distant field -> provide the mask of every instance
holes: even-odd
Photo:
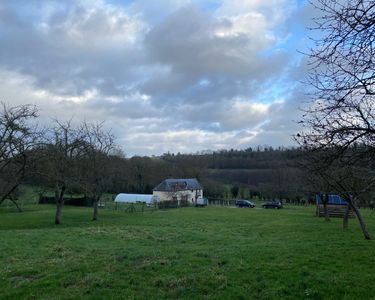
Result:
[[[288,207],[282,210],[242,209],[213,207],[203,208],[186,208],[133,214],[106,209],[100,211],[100,221],[94,222],[90,221],[92,211],[88,208],[64,207],[62,226],[53,225],[54,205],[25,205],[25,212],[19,213],[4,206],[0,208],[0,299],[155,299],[325,299],[375,299],[375,241],[363,241],[356,220],[351,220],[348,232],[341,231],[341,220],[336,219],[328,224],[313,216],[313,207]],[[371,232],[375,238],[375,213],[365,209],[363,213]]]

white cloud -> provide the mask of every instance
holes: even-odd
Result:
[[[54,117],[106,121],[113,129],[128,154],[159,154],[167,151],[193,152],[203,149],[214,149],[246,147],[253,143],[268,143],[287,142],[291,126],[288,122],[291,102],[286,98],[281,102],[279,95],[273,95],[275,89],[281,90],[280,85],[289,83],[282,80],[289,65],[289,53],[274,50],[287,36],[284,28],[294,4],[289,1],[231,0],[194,0],[134,1],[128,5],[110,4],[103,0],[55,1],[34,1],[0,2],[0,98],[12,104],[33,103],[41,107],[41,116],[45,122]]]

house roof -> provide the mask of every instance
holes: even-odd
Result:
[[[163,181],[152,190],[155,191],[174,191],[193,190],[197,190],[202,189],[202,187],[198,181],[198,180],[194,178],[189,178],[191,179],[166,179]]]

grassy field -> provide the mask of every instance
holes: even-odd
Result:
[[[0,208],[0,299],[222,299],[375,299],[375,242],[363,240],[356,220],[351,220],[348,232],[341,231],[341,220],[333,220],[329,224],[313,216],[313,207],[288,207],[282,210],[242,209],[214,207],[202,208],[185,208],[132,214],[105,209],[100,211],[100,221],[94,222],[90,221],[92,211],[88,208],[64,207],[62,226],[53,225],[54,206],[27,205],[21,214],[5,207]],[[363,211],[371,233],[375,234],[375,212]]]

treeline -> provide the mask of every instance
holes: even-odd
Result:
[[[299,166],[299,160],[302,154],[302,150],[294,149],[280,148],[276,149],[264,147],[254,150],[250,148],[245,150],[223,150],[214,152],[207,154],[165,154],[160,159],[167,162],[170,165],[171,173],[175,170],[183,171],[182,174],[190,175],[199,179],[203,183],[205,195],[211,197],[225,199],[257,197],[265,198],[296,199],[308,198],[309,194],[308,188],[302,183],[301,170]]]

